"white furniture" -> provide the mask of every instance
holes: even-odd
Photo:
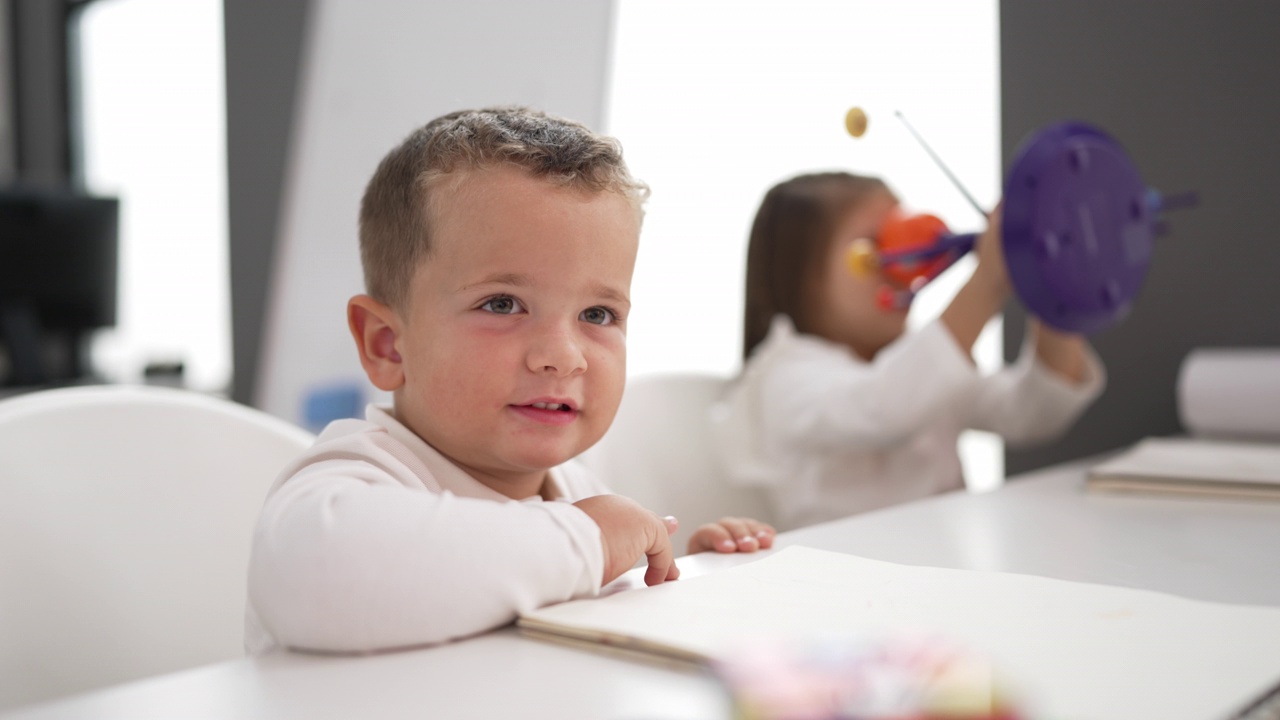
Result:
[[[771,510],[763,489],[732,486],[725,481],[711,452],[707,418],[709,408],[725,390],[728,380],[711,374],[675,373],[630,377],[616,419],[603,439],[581,457],[613,491],[632,498],[661,515],[673,515],[680,520],[680,530],[671,537],[677,553],[684,553],[690,533],[700,525],[728,516],[750,517],[771,523]]]
[[[87,386],[23,394],[0,402],[0,709],[217,661],[242,657],[246,571],[252,528],[268,487],[280,469],[311,443],[312,435],[257,410],[193,392],[157,387]]]
[[[707,674],[528,640],[508,629],[438,648],[361,657],[325,657],[290,654],[234,661],[126,685],[2,715],[3,720],[166,717],[420,718],[425,717],[619,718],[728,718],[729,709],[722,691]],[[801,544],[902,563],[1015,572],[1162,591],[1205,600],[1280,606],[1280,505],[1091,495],[1083,493],[1083,462],[1012,479],[1001,491],[980,495],[954,493],[781,535],[778,545]],[[685,577],[754,558],[703,554],[680,559]]]

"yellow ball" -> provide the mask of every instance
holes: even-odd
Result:
[[[845,119],[845,126],[850,135],[856,138],[860,137],[866,132],[868,125],[868,118],[865,112],[859,107],[853,107],[847,113]]]
[[[859,238],[850,245],[845,258],[847,270],[855,277],[864,278],[872,276],[879,270],[879,259],[874,241],[867,238]]]

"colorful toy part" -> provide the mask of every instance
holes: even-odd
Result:
[[[1149,190],[1119,143],[1094,126],[1067,121],[1041,130],[1019,149],[1005,183],[1002,238],[1006,267],[1015,290],[1027,310],[1056,328],[1087,334],[1103,330],[1128,315],[1149,266],[1161,202],[1159,194]]]
[[[1128,315],[1150,263],[1154,237],[1162,227],[1157,215],[1160,211],[1195,205],[1194,193],[1167,199],[1146,186],[1119,143],[1094,126],[1069,121],[1042,129],[1021,146],[1005,182],[1001,238],[1007,270],[1017,295],[1029,311],[1051,326],[1070,332],[1089,334],[1105,329]],[[909,305],[916,292],[975,246],[976,234],[951,234],[938,217],[923,215],[888,219],[874,245],[874,258],[852,256],[869,252],[865,246],[850,252],[850,270],[865,277],[869,268],[878,268],[888,287],[881,290],[883,308],[900,308]]]
[[[850,272],[857,277],[870,277],[878,272],[885,283],[877,292],[877,305],[886,310],[901,309],[909,306],[916,293],[970,250],[976,241],[975,234],[956,235],[951,233],[941,219],[927,214],[908,216],[893,213],[884,223],[876,240],[863,239],[852,243],[846,259]]]
[[[858,107],[853,107],[846,113],[845,122],[846,131],[852,136],[856,138],[860,137],[865,134],[868,128],[868,117],[862,109]]]

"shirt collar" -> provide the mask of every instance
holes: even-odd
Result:
[[[395,417],[393,407],[369,404],[366,409],[366,420],[386,429],[390,435],[410,450],[436,480],[442,491],[447,491],[457,496],[506,502],[512,499],[476,480],[406,426]],[[552,468],[548,475],[547,488],[551,491],[552,499],[558,499],[566,496],[564,485],[557,468]],[[541,496],[536,495],[520,500],[526,502],[542,500]]]

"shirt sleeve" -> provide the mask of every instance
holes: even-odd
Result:
[[[1106,373],[1100,359],[1089,345],[1085,345],[1084,378],[1079,382],[1073,382],[1056,374],[1037,359],[1033,342],[1024,342],[1017,362],[981,379],[967,427],[999,433],[1010,446],[1018,447],[1047,441],[1064,433],[1105,389]]]
[[[604,571],[598,526],[578,508],[565,502],[500,502],[459,497],[404,485],[400,479],[405,471],[390,455],[362,457],[338,452],[314,455],[274,490],[266,503],[255,532],[249,577],[249,600],[262,626],[281,646],[333,652],[358,652],[428,644],[480,633],[513,621],[521,611],[598,592]]]
[[[869,448],[888,446],[904,441],[950,408],[965,401],[975,391],[978,375],[971,361],[941,322],[934,322],[899,339],[883,350],[871,364],[840,356],[832,349],[820,356],[810,352],[780,359],[762,385],[762,421],[765,436],[778,437],[792,447],[824,450],[836,447]]]

